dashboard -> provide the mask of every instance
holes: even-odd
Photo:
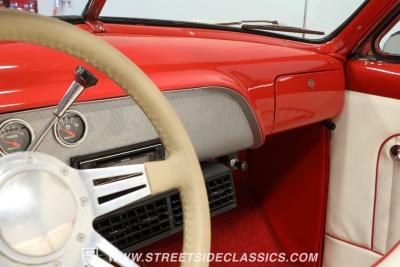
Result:
[[[332,118],[341,111],[344,101],[345,82],[342,62],[333,57],[305,50],[271,44],[246,41],[246,34],[238,33],[225,39],[213,30],[106,24],[107,33],[101,33],[97,36],[108,42],[138,65],[168,98],[180,116],[191,137],[200,160],[212,158],[241,150],[260,147],[268,135]],[[3,140],[0,144],[1,153],[24,150],[44,128],[54,107],[64,94],[70,83],[76,66],[83,65],[98,77],[99,83],[82,94],[72,109],[54,128],[40,147],[38,151],[55,155],[65,162],[71,157],[121,147],[154,139],[156,135],[150,124],[138,108],[115,83],[103,74],[74,58],[47,48],[21,43],[2,42],[0,46],[0,95],[0,133]],[[86,30],[91,30],[85,25],[77,25]]]
[[[339,113],[343,106],[345,85],[344,78],[343,63],[333,57],[309,51],[282,46],[244,41],[246,34],[234,33],[238,40],[224,39],[218,36],[218,31],[195,29],[182,29],[178,28],[107,24],[107,33],[101,33],[97,36],[105,40],[138,65],[163,92],[206,87],[220,87],[227,88],[243,97],[248,103],[255,114],[264,138],[275,131],[287,130],[333,117]],[[1,60],[0,67],[1,85],[0,114],[25,110],[56,106],[70,84],[76,65],[83,65],[98,77],[99,83],[85,92],[77,101],[81,102],[126,96],[120,88],[103,74],[71,57],[53,50],[22,43],[1,43],[0,56]],[[314,80],[315,87],[309,88],[309,80]]]

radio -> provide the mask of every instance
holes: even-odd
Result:
[[[103,152],[97,153],[71,158],[71,166],[77,169],[84,169],[101,168],[115,166],[119,166],[135,164],[141,164],[150,161],[163,160],[165,157],[165,150],[159,139],[154,140],[133,145],[121,148],[111,150]]]

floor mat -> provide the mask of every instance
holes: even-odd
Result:
[[[293,266],[293,264],[273,262],[249,262],[251,253],[277,253],[281,252],[272,232],[261,211],[256,204],[253,194],[249,190],[244,180],[240,179],[235,181],[236,192],[237,196],[237,208],[217,216],[212,219],[212,253],[236,253],[235,258],[239,260],[246,252],[248,262],[214,262],[209,265],[219,267],[232,266],[278,266],[280,267]],[[154,244],[141,250],[140,252],[162,253],[169,252],[180,252],[182,244],[181,240],[183,235],[177,234]],[[141,262],[140,266],[146,267],[165,266],[180,266],[176,263],[162,263],[158,262],[146,263]],[[230,259],[235,256],[229,255]]]

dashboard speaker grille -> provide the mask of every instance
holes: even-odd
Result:
[[[182,226],[183,222],[181,200],[178,191],[172,191],[156,197],[149,198],[139,203],[136,203],[121,210],[106,215],[94,221],[94,227],[100,234],[117,247],[124,251],[132,251],[138,249],[182,230]],[[221,164],[214,163],[202,164],[202,168],[206,183],[211,215],[213,216],[219,214],[236,207],[236,198],[230,169]]]

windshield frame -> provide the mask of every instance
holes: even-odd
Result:
[[[314,44],[323,44],[328,42],[338,36],[343,29],[347,27],[350,22],[359,14],[370,1],[371,0],[364,0],[364,2],[337,28],[329,34],[320,39],[309,39],[301,37],[290,36],[279,32],[266,31],[243,29],[236,27],[212,24],[173,20],[152,19],[142,18],[136,18],[114,17],[98,16],[95,18],[105,23],[141,25],[170,27],[191,28],[203,29],[218,30],[251,34],[279,38],[305,43]],[[105,0],[93,0],[89,3],[102,2],[102,7],[104,6]]]
[[[82,12],[81,15],[72,15],[58,16],[54,16],[52,17],[58,19],[74,24],[78,24],[85,23],[85,21],[87,21],[90,16],[91,9],[94,4],[95,3],[100,1],[97,0],[90,0],[86,3],[85,7]],[[104,4],[106,0],[102,0],[99,2],[103,2],[103,4]]]

